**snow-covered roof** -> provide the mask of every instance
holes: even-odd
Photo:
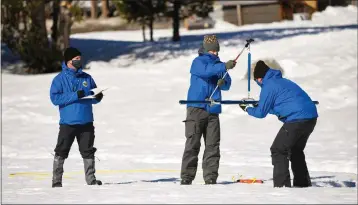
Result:
[[[249,5],[262,4],[275,3],[279,1],[277,0],[269,0],[253,1],[254,0],[248,1],[232,1],[226,0],[228,1],[224,0],[223,1],[219,0],[221,1],[217,1],[217,4],[225,6],[230,5]]]

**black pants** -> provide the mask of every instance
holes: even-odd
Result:
[[[205,150],[203,156],[203,161],[202,165],[204,178],[205,181],[211,180],[216,181],[218,177],[218,173],[220,156],[220,127],[219,116],[216,114],[210,114],[203,109],[190,107],[187,110],[187,117],[185,121],[185,132],[186,140],[185,149],[183,154],[181,170],[181,177],[182,179],[191,181],[194,180],[197,171],[198,161],[198,155],[200,151],[201,142],[200,142],[202,134],[204,139],[205,145]]]
[[[70,150],[75,138],[77,139],[78,147],[79,145],[79,150],[83,158],[87,159],[94,158],[94,152],[95,154],[97,148],[93,147],[95,138],[94,129],[93,123],[87,123],[89,124],[79,125],[60,125],[60,127],[57,144],[55,150],[54,149],[56,156],[60,156],[66,159],[68,157]]]
[[[310,135],[313,131],[315,127],[317,119],[313,119],[305,121],[292,123],[285,123],[280,130],[277,135],[271,147],[272,164],[274,167],[273,171],[273,175],[274,187],[291,187],[290,175],[289,168],[289,161],[291,161],[291,167],[294,177],[293,182],[293,186],[298,187],[306,187],[311,186],[311,182],[307,166],[306,164],[304,150],[308,139]]]

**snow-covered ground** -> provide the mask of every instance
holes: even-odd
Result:
[[[52,155],[58,132],[58,109],[50,103],[49,90],[52,79],[56,74],[29,76],[2,74],[2,203],[226,203],[357,203],[357,28],[349,28],[298,34],[293,36],[285,36],[285,32],[280,33],[278,38],[264,38],[251,44],[252,61],[262,58],[275,58],[285,71],[286,76],[301,85],[314,100],[318,100],[319,119],[315,130],[308,142],[305,153],[313,184],[309,189],[273,189],[272,184],[272,168],[269,148],[281,124],[273,115],[261,120],[250,117],[235,105],[224,105],[221,117],[221,160],[218,185],[203,186],[201,163],[203,148],[200,153],[197,177],[192,186],[179,186],[181,159],[185,141],[184,130],[185,106],[177,104],[180,99],[185,99],[189,82],[189,70],[192,59],[197,55],[196,50],[165,49],[151,53],[150,57],[134,59],[127,53],[104,60],[94,55],[88,71],[94,78],[98,86],[109,87],[102,102],[94,107],[96,132],[97,162],[97,177],[106,184],[100,187],[85,185],[82,160],[75,142],[69,157],[65,163],[64,188],[58,189],[51,188]],[[231,90],[223,93],[223,99],[240,99],[247,96],[247,81],[243,79],[247,68],[247,56],[244,52],[235,68],[230,74],[233,80]],[[73,40],[83,39],[112,39],[114,45],[118,41],[126,41],[129,48],[135,43],[132,37],[140,35],[140,31],[126,32],[110,32],[74,35]],[[108,41],[88,41],[86,46],[82,44],[84,52],[98,54],[108,55],[123,48],[111,45]],[[231,39],[232,44],[222,42],[221,60],[225,61],[233,58],[243,46],[244,35],[239,39]],[[233,176],[237,179],[240,175],[245,178],[255,178],[267,180],[264,184],[231,184]],[[346,9],[335,18],[350,19],[351,12],[357,14],[356,7],[331,9],[331,14]],[[252,96],[257,99],[260,89],[252,82]],[[259,25],[257,29],[273,28],[282,24]],[[132,52],[141,52],[140,47],[136,47]],[[171,37],[168,29],[163,37]],[[281,28],[286,28],[287,23],[283,22]],[[306,26],[317,26],[308,22]],[[163,53],[169,57],[163,59]]]

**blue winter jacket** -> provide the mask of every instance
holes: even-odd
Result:
[[[203,101],[209,98],[211,94],[214,90],[216,86],[219,79],[223,77],[223,76],[226,71],[225,63],[221,62],[218,56],[208,53],[203,53],[199,51],[199,56],[194,59],[191,66],[190,73],[191,73],[190,86],[188,91],[187,100]],[[211,106],[207,104],[188,104],[187,107],[191,107],[204,108],[207,112],[217,114],[221,114],[221,105],[215,105]],[[213,96],[213,100],[217,101],[221,100],[221,90],[229,90],[231,85],[231,79],[228,73],[224,79],[225,82],[223,86],[219,87],[215,92]]]
[[[60,124],[65,124],[69,125],[82,124],[93,122],[93,116],[92,105],[100,102],[95,99],[79,99],[77,95],[77,90],[84,90],[85,92],[97,87],[94,81],[90,75],[84,72],[83,72],[81,68],[76,71],[67,67],[65,63],[62,63],[62,71],[53,79],[52,84],[50,90],[50,99],[54,105],[59,106],[60,118]]]
[[[302,121],[318,117],[316,106],[306,92],[301,89],[298,85],[291,81],[282,77],[281,71],[277,70],[269,69],[264,77],[261,85],[258,83],[262,88],[260,95],[260,99],[257,107],[251,108],[253,107],[248,108],[247,111],[249,115],[259,118],[264,118],[268,113],[273,114],[279,117],[280,121],[286,123],[293,122]]]

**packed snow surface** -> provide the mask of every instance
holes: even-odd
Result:
[[[202,147],[199,158],[198,172],[192,186],[179,186],[180,169],[185,140],[184,131],[185,105],[179,105],[178,101],[186,98],[190,75],[189,71],[192,60],[196,57],[198,40],[192,39],[196,46],[190,47],[190,42],[171,47],[165,47],[171,43],[161,39],[156,45],[140,42],[141,31],[122,31],[72,35],[72,43],[83,50],[84,56],[90,61],[88,73],[92,75],[99,87],[108,87],[102,102],[94,107],[96,134],[95,146],[98,150],[96,156],[97,178],[103,181],[103,186],[85,186],[82,160],[75,141],[64,168],[63,188],[51,189],[53,150],[57,141],[59,116],[58,108],[51,104],[49,97],[50,84],[55,74],[27,76],[2,73],[2,201],[6,203],[219,203],[357,203],[357,29],[352,27],[323,30],[317,30],[313,33],[297,31],[295,35],[287,36],[291,28],[345,25],[356,24],[357,7],[333,8],[329,7],[326,11],[314,15],[312,21],[302,22],[286,22],[255,25],[239,28],[228,28],[229,31],[251,30],[249,34],[261,39],[251,45],[252,61],[264,58],[274,58],[283,67],[286,77],[299,84],[313,99],[318,101],[319,119],[315,130],[308,142],[305,150],[307,163],[312,179],[313,187],[303,189],[273,188],[270,146],[282,124],[274,115],[263,119],[256,119],[249,116],[236,105],[223,105],[223,112],[220,116],[221,126],[221,156],[218,185],[204,186],[201,167]],[[233,81],[230,91],[223,93],[223,100],[238,100],[247,96],[247,80],[243,79],[247,71],[247,51],[244,52],[233,71],[229,71]],[[222,41],[220,56],[222,61],[233,59],[242,48],[247,35],[239,33],[237,39],[227,38]],[[238,184],[231,181],[240,177],[268,180],[263,184]],[[187,32],[182,36],[198,35],[200,40],[205,33],[226,33],[225,28]],[[254,30],[272,28],[288,29],[273,35]],[[171,30],[155,31],[156,38],[170,38]],[[260,89],[252,80],[251,96],[258,100]],[[122,49],[131,49],[129,53],[113,53]],[[149,49],[146,56],[136,54],[145,53],[145,49]],[[159,50],[150,50],[156,46],[161,46]]]

